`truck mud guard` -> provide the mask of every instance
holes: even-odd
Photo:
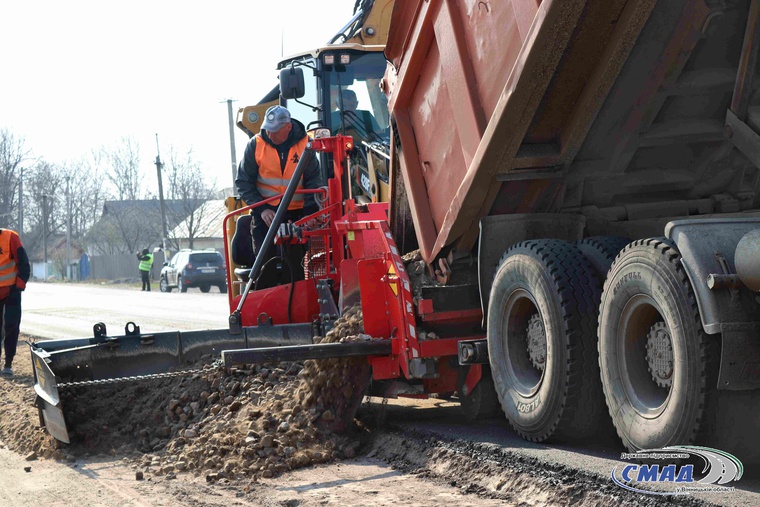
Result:
[[[704,331],[708,334],[721,334],[721,360],[717,388],[729,390],[750,390],[760,387],[760,378],[757,374],[757,366],[760,362],[760,344],[758,340],[760,324],[754,299],[757,295],[744,287],[737,273],[737,263],[747,262],[741,256],[756,257],[755,250],[737,251],[737,247],[744,237],[760,228],[760,218],[725,217],[721,218],[700,218],[677,220],[668,223],[665,230],[666,236],[675,242],[682,257],[683,266],[694,290]]]

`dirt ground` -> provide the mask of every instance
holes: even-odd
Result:
[[[187,430],[172,437],[161,422],[166,409],[166,394],[181,390],[180,399],[194,399],[211,386],[218,377],[163,381],[164,385],[128,384],[122,386],[117,396],[110,387],[78,388],[66,395],[70,398],[67,413],[76,415],[71,425],[72,445],[60,445],[39,426],[37,410],[33,407],[34,395],[31,362],[25,348],[21,348],[15,364],[16,376],[12,379],[0,379],[0,466],[8,472],[0,480],[0,501],[4,505],[70,505],[75,504],[112,506],[133,505],[260,505],[264,506],[323,505],[393,505],[401,503],[412,506],[457,505],[481,506],[506,505],[504,499],[481,497],[467,489],[424,477],[420,470],[409,473],[400,472],[405,462],[390,463],[398,460],[403,439],[393,442],[394,438],[374,441],[369,430],[354,429],[346,434],[337,435],[324,428],[311,442],[306,438],[310,461],[293,466],[266,468],[260,473],[241,473],[240,464],[229,455],[221,468],[212,461],[226,442],[240,447],[241,442],[228,441],[236,432],[218,421],[210,425],[222,431],[205,440],[203,448],[211,451],[195,461],[176,457],[177,442],[187,438]],[[365,406],[364,418],[376,420],[382,417]],[[354,457],[361,446],[365,456]],[[237,382],[233,375],[228,382]]]
[[[373,505],[390,505],[402,502],[409,505],[438,505],[451,502],[461,505],[485,506],[504,504],[488,499],[468,498],[456,489],[394,471],[392,466],[377,458],[363,457],[336,462],[326,448],[338,447],[337,440],[325,439],[308,448],[323,455],[312,457],[313,464],[320,460],[331,462],[321,466],[310,466],[270,480],[259,476],[275,474],[225,474],[224,470],[202,461],[200,466],[182,467],[170,450],[180,437],[162,444],[151,430],[166,427],[156,422],[162,418],[160,389],[137,385],[123,386],[121,395],[109,398],[99,397],[97,392],[78,392],[91,398],[89,406],[102,413],[78,414],[89,421],[73,431],[85,436],[68,445],[60,445],[40,427],[37,411],[33,406],[34,396],[31,361],[25,347],[21,346],[14,366],[16,377],[0,380],[0,466],[5,472],[0,481],[0,503],[6,505],[140,505],[356,505],[370,498]],[[183,389],[193,398],[195,391],[211,387],[205,379],[196,378],[184,382],[196,384]],[[145,437],[131,440],[109,428],[109,424],[124,429],[131,426],[134,433]],[[141,402],[136,408],[136,395],[141,395]],[[112,416],[103,416],[106,410],[112,410]],[[100,433],[91,430],[97,425]]]
[[[94,410],[78,414],[72,424],[72,445],[59,445],[41,428],[34,402],[32,369],[27,349],[20,345],[13,379],[0,379],[0,486],[0,504],[14,506],[50,505],[151,506],[244,506],[403,505],[415,506],[464,505],[476,507],[503,505],[665,505],[662,499],[631,496],[611,486],[608,481],[572,470],[516,459],[469,444],[404,431],[385,425],[385,406],[381,399],[361,406],[357,418],[347,432],[335,434],[329,425],[319,424],[325,413],[318,410],[301,425],[292,415],[297,390],[284,397],[308,369],[243,371],[224,377],[214,371],[193,377],[167,380],[160,386],[125,384],[108,392],[76,387]],[[231,393],[207,405],[198,401],[204,393]],[[230,410],[241,397],[248,397],[249,403]],[[68,413],[77,412],[77,403],[70,399]],[[196,413],[182,421],[181,414],[189,415],[188,406]],[[268,408],[256,417],[251,417],[261,406]],[[685,499],[678,505],[700,503]],[[256,405],[255,395],[267,400]],[[305,406],[320,407],[319,400]]]

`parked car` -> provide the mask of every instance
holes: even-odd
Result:
[[[203,250],[197,250],[183,249],[176,253],[168,263],[164,263],[160,275],[159,285],[161,292],[170,292],[176,287],[181,292],[187,292],[188,288],[197,287],[203,292],[209,292],[212,286],[217,286],[222,294],[227,292],[226,272],[222,255],[213,249]]]

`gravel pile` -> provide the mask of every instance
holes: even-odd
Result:
[[[313,360],[275,365],[252,365],[234,369],[229,373],[219,369],[190,376],[106,386],[88,386],[72,388],[64,396],[64,410],[73,443],[57,452],[58,457],[73,457],[84,454],[132,455],[139,473],[167,476],[186,471],[205,474],[208,481],[249,477],[272,477],[288,470],[345,457],[353,457],[360,443],[355,430],[361,429],[352,420],[371,377],[371,368],[365,358]],[[370,340],[363,332],[361,309],[357,306],[345,312],[325,338],[315,337],[316,342],[325,343]]]
[[[422,294],[422,287],[437,286],[441,285],[428,271],[427,266],[420,254],[419,250],[415,250],[402,256],[405,267],[412,286],[412,292],[415,299],[421,298]]]

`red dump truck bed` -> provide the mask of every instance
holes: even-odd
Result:
[[[477,220],[489,214],[530,213],[584,213],[589,234],[596,228],[609,235],[617,222],[640,223],[641,234],[651,234],[648,224],[655,221],[661,236],[661,218],[739,211],[758,207],[758,169],[726,138],[727,109],[751,125],[757,124],[749,100],[754,69],[740,62],[748,16],[752,16],[749,0],[718,2],[699,0],[510,0],[493,1],[411,0],[395,4],[386,54],[391,64],[386,84],[398,141],[396,178],[402,177],[421,252],[428,262],[451,242],[470,249],[478,234]]]

